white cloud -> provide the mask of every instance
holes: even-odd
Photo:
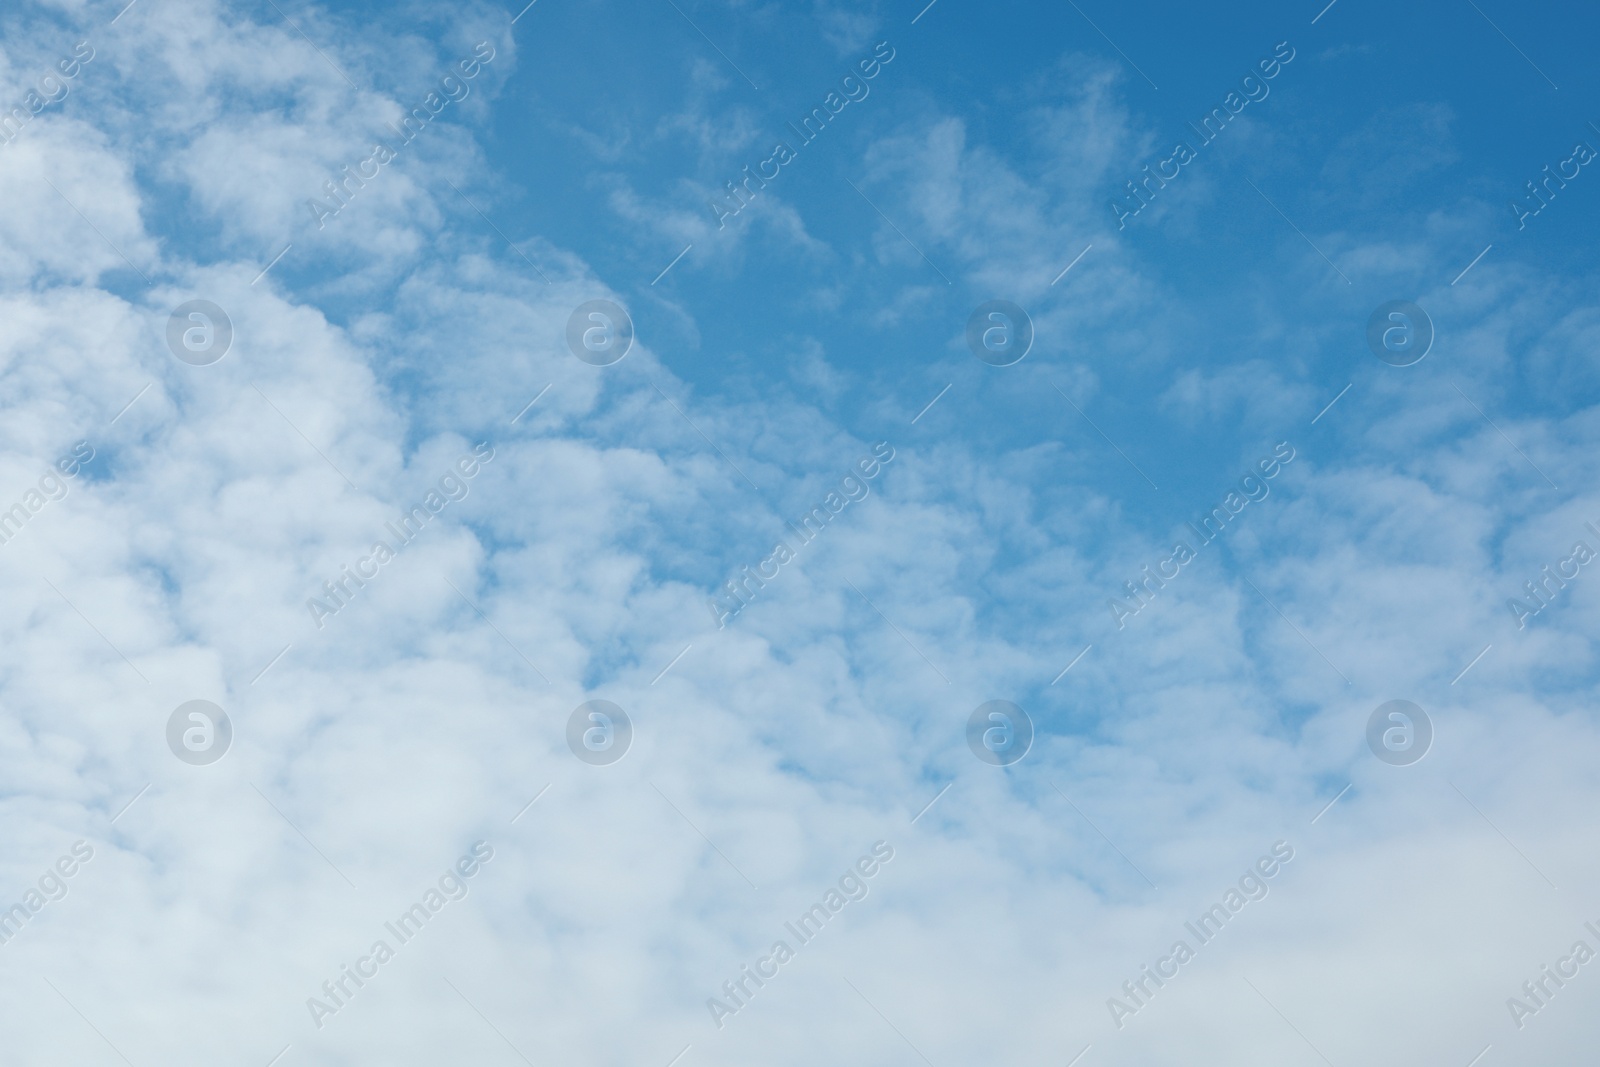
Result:
[[[1276,1009],[1334,1062],[1466,1061],[1490,1041],[1532,1061],[1569,1059],[1585,1038],[1585,974],[1522,1034],[1508,1027],[1502,1001],[1578,936],[1593,866],[1584,838],[1597,737],[1585,703],[1596,578],[1576,581],[1562,622],[1516,633],[1502,599],[1600,513],[1592,493],[1588,406],[1554,417],[1496,406],[1487,381],[1521,349],[1582,390],[1583,296],[1541,319],[1510,281],[1471,297],[1492,310],[1451,330],[1466,389],[1564,487],[1554,494],[1435,371],[1363,381],[1300,446],[1274,490],[1120,633],[1103,604],[1172,531],[1101,486],[1102,442],[996,447],[981,434],[892,423],[871,433],[826,417],[807,393],[727,399],[677,381],[644,337],[620,365],[594,369],[563,350],[570,309],[612,291],[571,251],[530,239],[550,284],[481,239],[454,234],[423,194],[462,164],[420,151],[337,226],[354,284],[252,282],[305,177],[362,144],[348,87],[301,41],[198,2],[170,12],[147,0],[103,58],[121,73],[9,149],[6,240],[0,502],[14,500],[80,438],[97,449],[86,473],[0,549],[3,805],[14,843],[0,858],[0,895],[19,894],[80,837],[96,856],[1,953],[15,1062],[172,1062],[230,1059],[409,1064],[464,1056],[666,1063],[687,1043],[705,1063],[909,1058],[1067,1061],[1088,1043],[1101,1064],[1310,1057]],[[872,174],[965,279],[1042,299],[1088,225],[1095,197],[1044,194],[1060,160],[1014,165],[943,116],[871,153]],[[736,564],[756,557],[878,435],[898,451],[867,499],[853,505],[726,630],[716,631],[704,599]],[[1194,310],[1107,330],[1163,285],[1113,240],[1038,325],[1058,337],[1105,329],[1109,353],[1146,344],[1145,367],[1172,362],[1174,323]],[[1278,838],[1296,846],[1295,863],[1121,1033],[1104,1004]],[[897,858],[721,1032],[703,1003],[876,839]],[[1309,420],[1322,395],[1247,352],[1151,392],[1203,422]],[[466,449],[486,439],[496,452],[469,488],[320,630],[304,606]],[[319,1031],[304,1004],[477,838],[496,858]],[[1087,71],[1072,104],[1037,118],[1104,173],[1132,136],[1104,72]],[[1010,771],[979,765],[961,733],[972,707],[1002,695],[1035,711],[1036,751]],[[1410,769],[1382,766],[1363,749],[1366,714],[1395,695],[1423,702],[1439,731],[1434,752]],[[222,304],[236,328],[232,351],[210,368],[179,363],[164,350],[166,313],[195,294]],[[566,716],[598,695],[634,716],[636,748],[614,767],[587,767],[565,750]],[[179,763],[162,736],[171,709],[198,696],[228,708],[235,747],[210,768]],[[849,358],[797,339],[797,383],[829,392]],[[111,285],[122,261],[36,177],[47,174],[156,284]],[[160,99],[139,95],[128,72],[163,54],[179,83]],[[1116,369],[1049,371],[1086,401]],[[352,76],[372,69],[380,46],[325,47]],[[205,234],[173,222],[172,203],[198,204]],[[1189,495],[1154,496],[1179,530]],[[361,306],[347,317],[317,305],[324,289]],[[280,115],[237,86],[299,101]],[[1050,394],[1021,373],[996,392]],[[796,211],[787,238],[815,254]],[[882,259],[911,254],[883,231]]]

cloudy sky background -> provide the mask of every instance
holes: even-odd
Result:
[[[1594,13],[1559,4],[1157,7],[865,3],[455,4],[58,0],[9,5],[0,20],[0,83],[8,109],[83,40],[95,57],[0,155],[0,510],[20,501],[50,463],[88,441],[96,457],[1,550],[0,899],[16,901],[80,839],[95,855],[0,953],[8,1064],[495,1064],[1054,1064],[1579,1063],[1600,1039],[1598,962],[1518,1029],[1505,1003],[1600,921],[1595,641],[1600,579],[1591,566],[1520,632],[1505,602],[1597,526],[1596,178],[1588,166],[1520,232],[1508,202],[1581,141],[1600,148]],[[727,629],[716,629],[705,598],[774,543],[880,440],[895,460]],[[879,839],[896,850],[870,886],[720,1030],[706,1003]],[[478,840],[495,854],[454,901],[319,1030],[305,1004]],[[305,604],[480,441],[495,458],[350,605],[317,629]],[[1120,1030],[1105,1004],[1280,839],[1295,859]],[[1295,460],[1123,630],[1105,605],[1281,441]],[[884,40],[895,59],[726,229],[706,204]],[[1122,231],[1107,202],[1285,40],[1295,59]],[[494,61],[321,230],[306,203],[485,40]],[[628,307],[638,336],[626,360],[604,369],[575,360],[563,338],[573,308],[600,297]],[[1422,304],[1438,332],[1425,361],[1395,369],[1365,348],[1367,316],[1395,298]],[[989,367],[965,347],[966,317],[990,298],[1027,308],[1037,341],[1015,367]],[[164,342],[170,312],[192,298],[223,306],[236,331],[229,355],[206,368],[178,362]],[[1021,704],[1038,734],[1022,763],[987,767],[966,746],[967,716],[992,698]],[[1422,705],[1437,735],[1421,763],[1391,768],[1366,748],[1367,716],[1391,698]],[[594,697],[625,707],[636,735],[621,763],[587,767],[566,746],[567,715]],[[223,705],[235,735],[220,763],[189,767],[166,747],[167,716],[191,698]]]

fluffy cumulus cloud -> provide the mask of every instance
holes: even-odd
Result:
[[[1276,92],[1124,227],[1107,204],[1178,132],[1134,69],[1074,14],[1049,22],[1016,71],[944,78],[970,14],[813,5],[804,15],[705,3],[630,29],[604,4],[591,15],[643,86],[610,114],[586,105],[563,11],[140,0],[26,5],[5,13],[0,89],[14,103],[0,160],[0,664],[0,970],[7,1063],[873,1062],[1238,1063],[1581,1062],[1600,990],[1594,650],[1600,595],[1592,264],[1568,247],[1548,266],[1481,172],[1428,199],[1420,190],[1463,167],[1461,108],[1422,91],[1324,130],[1315,101],[1372,34],[1314,25]],[[721,231],[704,199],[884,38],[898,49],[866,97]],[[1425,306],[1437,329],[1428,358],[1396,368],[1367,351],[1367,316],[1396,297]],[[966,318],[995,297],[1029,308],[1034,350],[1008,368],[973,359]],[[568,320],[594,299],[628,307],[638,336],[609,366],[575,358]],[[1423,145],[1389,176],[1432,214],[1394,214],[1351,157],[1410,131]],[[1233,45],[1174,89],[1198,116],[1271,41]],[[1585,219],[1578,189],[1561,190],[1546,230]],[[1394,699],[1425,715],[1368,725]],[[620,706],[628,720],[578,715],[589,700]]]

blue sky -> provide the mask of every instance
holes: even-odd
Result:
[[[0,989],[14,1009],[6,1062],[342,1064],[811,1062],[1121,1064],[1580,1062],[1592,1046],[1599,980],[1574,943],[1600,951],[1594,832],[1599,529],[1594,232],[1600,211],[1593,13],[1576,5],[1179,5],[611,3],[445,4],[30,0],[0,12],[0,89],[28,117],[0,153],[0,589],[13,609],[0,620],[0,907]],[[1023,307],[1035,334],[1025,359],[995,367],[967,347],[968,317],[997,299]],[[635,332],[626,357],[603,367],[568,348],[569,319],[592,300],[624,307]],[[1368,319],[1395,300],[1419,307],[1435,333],[1425,359],[1396,367],[1368,347]],[[867,889],[770,973],[773,943],[865,856],[880,857]],[[1032,746],[1018,758],[974,758],[986,735],[968,719],[988,701],[1013,701],[1032,721]],[[708,203],[783,139],[797,154],[725,227]],[[891,54],[819,137],[801,146],[790,129],[865,59]],[[1183,139],[1196,155],[1121,226],[1112,202]],[[190,306],[221,309],[233,329],[228,350],[174,348]],[[1548,167],[1568,177],[1522,226],[1511,206]],[[345,167],[377,167],[335,215],[323,189]],[[1161,985],[1134,986],[1182,940],[1198,951]],[[762,565],[724,626],[707,604]],[[1239,112],[1209,145],[1188,127],[1218,106]],[[421,901],[427,925],[404,943],[385,925]],[[1228,923],[1204,944],[1186,925],[1221,903]],[[389,127],[418,106],[435,116],[405,145]],[[790,526],[820,506],[827,526],[805,545]],[[769,975],[757,993],[726,991],[748,966]],[[1191,529],[1217,507],[1227,520],[1210,542]]]

